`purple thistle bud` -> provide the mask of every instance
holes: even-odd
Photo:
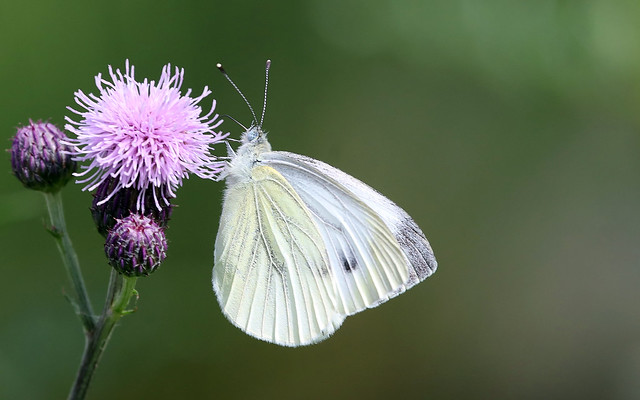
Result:
[[[11,150],[11,159],[12,169],[16,177],[28,188],[45,192],[55,192],[62,188],[69,180],[77,168],[77,164],[68,153],[72,149],[62,141],[68,139],[64,133],[53,124],[46,122],[29,120],[29,124],[18,128],[17,132],[13,139]]]
[[[136,214],[132,214],[127,217],[117,221],[114,227],[107,235],[105,246],[105,253],[110,265],[120,273],[130,276],[146,276],[155,271],[166,257],[167,243],[164,231],[150,218]]]
[[[108,177],[97,189],[90,209],[95,223],[100,234],[106,237],[107,233],[113,228],[117,220],[122,219],[134,213],[140,213],[152,219],[162,228],[166,228],[171,215],[173,206],[169,204],[162,203],[160,208],[156,207],[152,192],[148,191],[141,197],[139,191],[134,188],[123,188],[114,193],[114,189],[119,182],[114,178]],[[139,200],[143,202],[142,207],[138,205]],[[108,198],[106,202],[102,202],[106,198]],[[135,210],[146,210],[143,212]]]
[[[165,66],[158,82],[145,80],[141,82],[135,81],[134,68],[127,60],[124,72],[109,67],[110,82],[98,74],[94,80],[100,93],[87,95],[81,91],[75,92],[75,100],[81,111],[68,107],[68,109],[80,117],[79,123],[66,116],[68,124],[64,127],[77,136],[67,141],[73,148],[74,160],[88,162],[76,176],[86,176],[77,183],[86,183],[84,190],[93,191],[110,177],[116,180],[111,193],[100,201],[105,203],[112,194],[123,188],[137,189],[139,198],[136,204],[141,212],[146,202],[142,200],[149,189],[157,209],[161,210],[162,204],[169,205],[168,199],[175,197],[175,191],[191,173],[203,178],[215,179],[225,165],[210,153],[213,145],[222,141],[227,135],[215,130],[222,122],[217,114],[213,114],[216,103],[214,99],[210,111],[201,117],[202,110],[198,103],[212,92],[206,87],[200,96],[191,98],[191,88],[183,94],[180,90],[183,80],[184,70],[176,68],[173,73],[170,65]]]

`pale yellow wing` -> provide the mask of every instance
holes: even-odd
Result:
[[[253,167],[251,181],[232,185],[227,189],[215,247],[215,263],[213,271],[213,286],[223,312],[233,324],[249,334],[263,340],[287,346],[297,346],[316,342],[326,338],[340,326],[345,316],[336,311],[336,299],[337,295],[322,238],[306,206],[284,177],[273,168],[266,166]]]

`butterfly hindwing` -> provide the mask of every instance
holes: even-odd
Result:
[[[437,266],[431,247],[422,232],[406,212],[373,189],[347,174],[325,163],[293,153],[275,151],[261,154],[260,161],[278,171],[290,184],[310,211],[324,242],[338,295],[338,310],[348,316],[369,307],[373,307],[401,293],[432,274]]]
[[[267,166],[259,166],[252,168],[250,181],[233,185],[227,189],[215,249],[215,263],[213,277],[213,285],[224,313],[237,326],[246,332],[261,339],[284,345],[293,346],[312,343],[324,339],[338,327],[345,317],[336,311],[334,282],[323,245],[322,237],[303,202],[285,178],[275,170]]]

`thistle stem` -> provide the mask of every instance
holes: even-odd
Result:
[[[119,319],[124,315],[130,312],[126,308],[131,298],[135,293],[135,286],[137,278],[122,276],[112,269],[104,308],[103,312],[96,324],[95,329],[87,334],[84,352],[75,382],[71,389],[68,399],[73,400],[84,399],[93,374],[102,354],[115,327]]]
[[[65,220],[61,195],[59,191],[54,193],[44,193],[50,217],[51,225],[49,229],[55,239],[74,290],[74,295],[71,300],[76,312],[80,318],[85,332],[85,347],[81,363],[74,383],[69,394],[69,399],[77,400],[84,399],[94,371],[107,344],[115,325],[122,316],[129,312],[126,308],[135,290],[136,278],[123,277],[112,269],[103,312],[99,317],[95,316],[84,282],[78,259],[68,234]]]
[[[65,220],[61,193],[58,191],[54,193],[45,193],[46,202],[50,217],[51,225],[49,229],[56,240],[56,244],[62,257],[68,276],[72,283],[75,294],[71,300],[76,312],[81,320],[85,333],[90,332],[94,330],[96,321],[92,307],[84,282],[78,259],[68,234]]]

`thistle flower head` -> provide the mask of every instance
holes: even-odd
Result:
[[[25,187],[46,192],[56,192],[68,182],[77,167],[76,163],[67,152],[71,148],[62,142],[68,138],[58,127],[51,123],[39,121],[34,123],[31,119],[28,125],[19,127],[13,139],[11,150],[11,159],[12,169],[16,177],[22,182]]]
[[[146,276],[155,271],[166,257],[167,243],[164,231],[150,218],[136,214],[132,214],[127,217],[118,221],[112,230],[107,235],[105,246],[105,252],[110,265],[119,272],[128,276]]]
[[[77,183],[86,183],[85,190],[93,191],[109,177],[116,179],[112,192],[99,201],[105,202],[121,188],[132,188],[138,190],[137,209],[143,211],[145,195],[148,189],[152,191],[156,209],[169,204],[168,199],[175,196],[175,191],[190,174],[212,179],[222,170],[224,164],[211,154],[212,146],[227,136],[217,129],[222,122],[217,114],[213,115],[215,100],[210,111],[204,117],[199,103],[212,92],[206,86],[200,96],[191,97],[191,89],[182,94],[180,90],[185,70],[176,68],[172,71],[170,64],[165,66],[157,82],[145,79],[141,82],[136,81],[133,67],[127,60],[124,73],[109,67],[110,80],[105,80],[100,73],[94,78],[99,94],[86,94],[79,90],[75,94],[75,102],[81,107],[80,111],[67,107],[81,118],[77,122],[66,116],[66,129],[75,134],[76,138],[68,140],[75,160],[89,162],[77,176],[84,177]]]

